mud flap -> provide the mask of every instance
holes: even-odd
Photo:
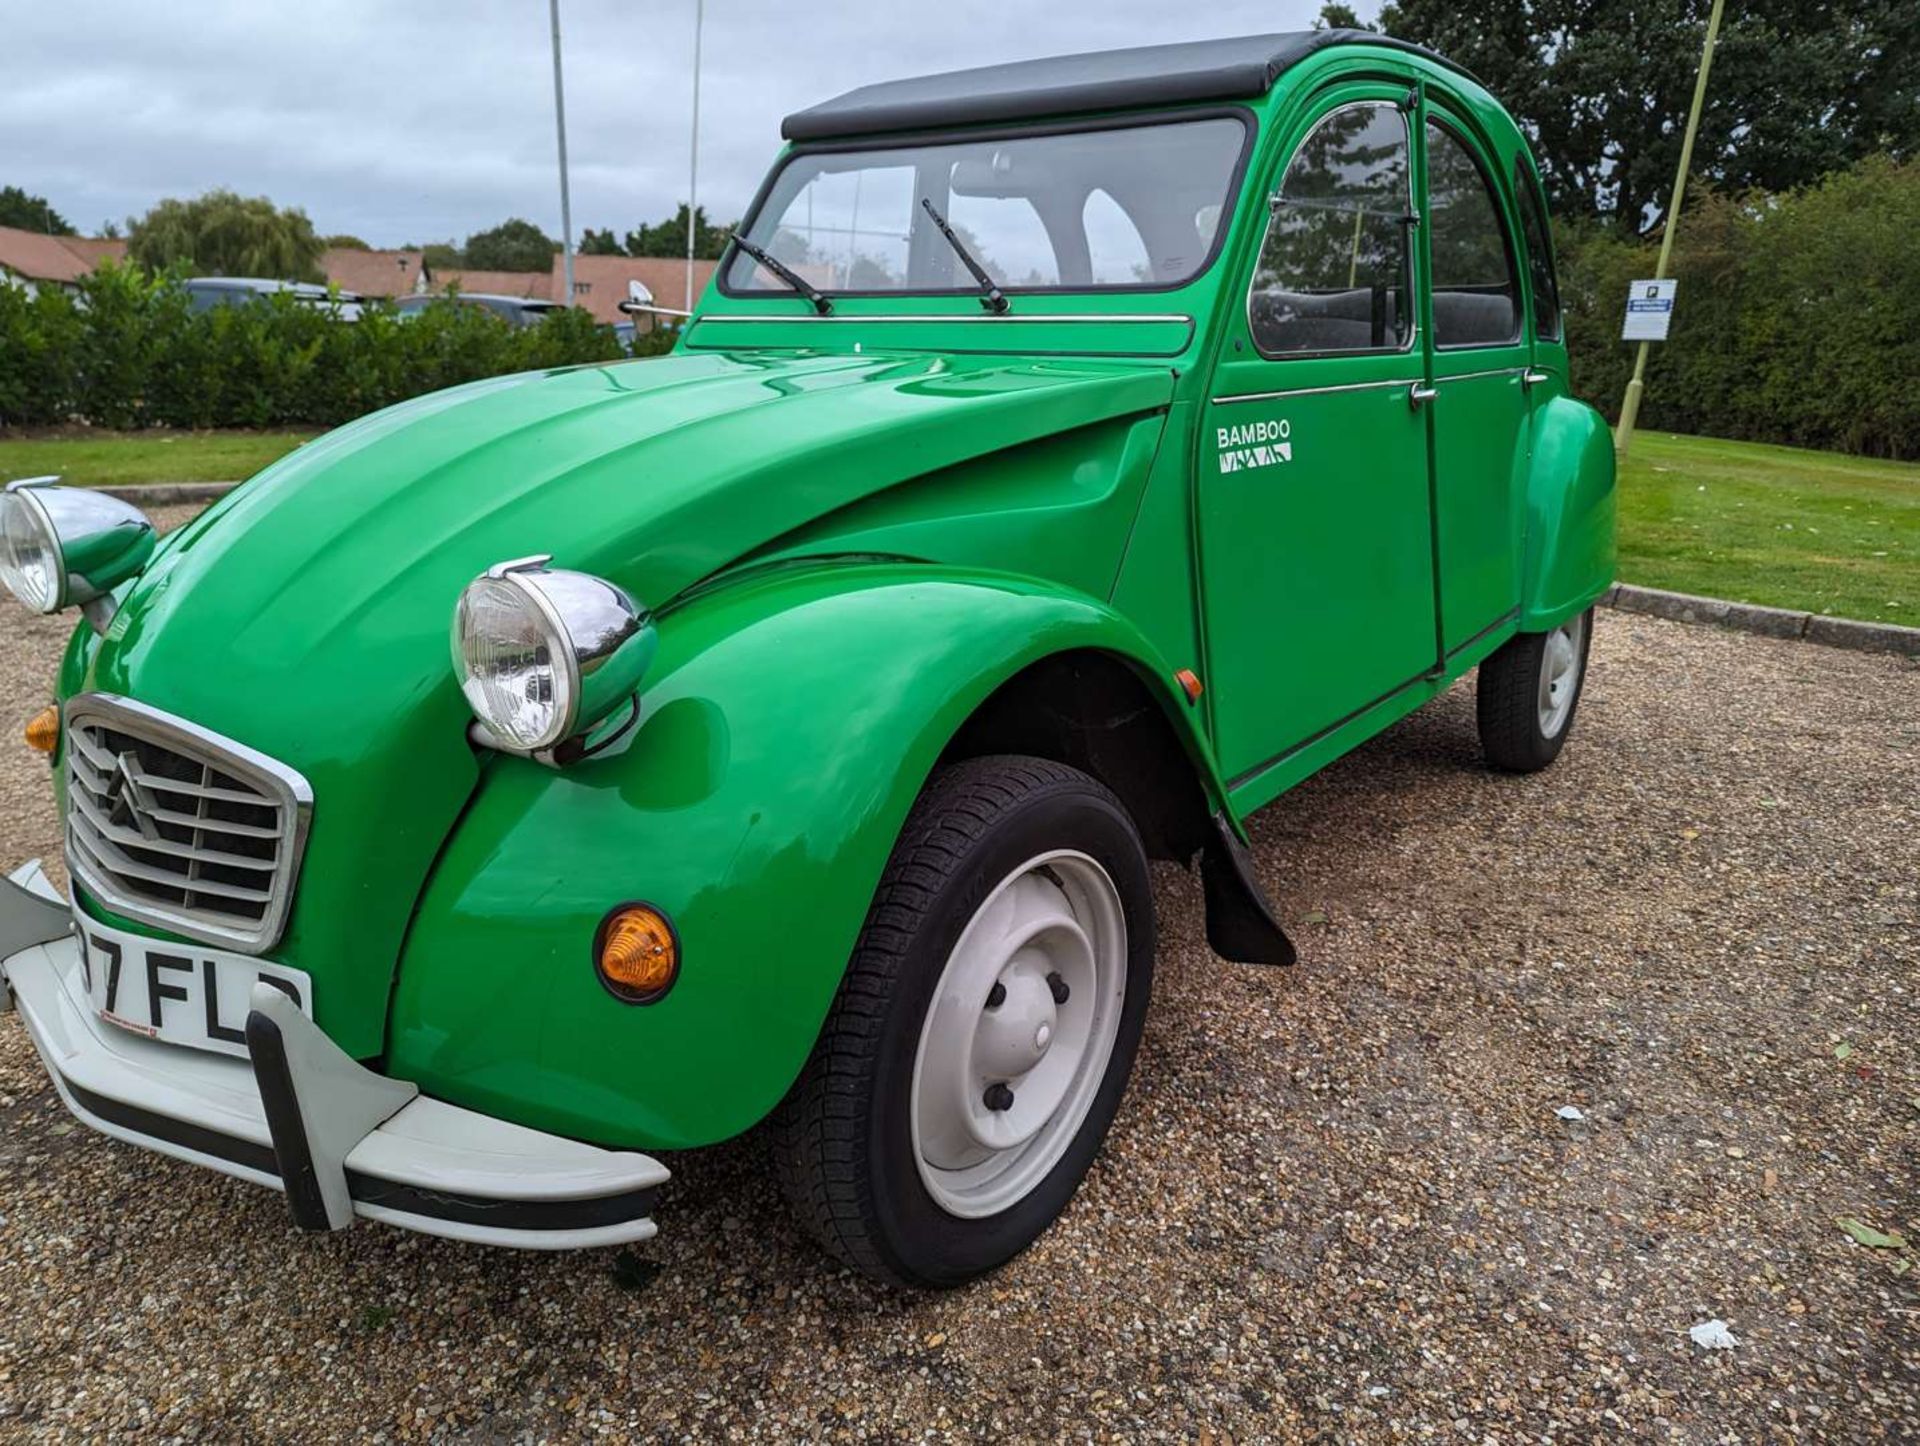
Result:
[[[1288,966],[1296,963],[1296,949],[1285,933],[1255,876],[1251,856],[1223,814],[1213,815],[1213,834],[1203,851],[1201,865],[1206,911],[1206,929],[1209,946],[1220,956],[1234,962]]]

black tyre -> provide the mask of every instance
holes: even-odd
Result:
[[[1534,772],[1554,762],[1572,728],[1587,669],[1593,613],[1590,609],[1549,632],[1517,634],[1479,665],[1477,687],[1478,728],[1485,756],[1494,767],[1513,772]]]
[[[782,1186],[801,1222],[831,1254],[875,1279],[907,1286],[954,1287],[997,1267],[1029,1245],[1067,1206],[1107,1133],[1124,1091],[1143,1026],[1151,984],[1155,923],[1146,858],[1134,823],[1111,792],[1075,768],[1026,756],[966,760],[936,775],[910,814],[884,873],[843,982],[809,1062],[773,1121],[773,1152]]]

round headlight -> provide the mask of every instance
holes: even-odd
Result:
[[[656,644],[650,617],[622,588],[589,574],[546,568],[547,557],[538,557],[494,566],[464,589],[455,611],[452,640],[455,669],[475,717],[507,748],[528,753],[548,749],[597,722],[637,689]]]
[[[101,597],[143,568],[153,552],[155,535],[152,523],[138,508],[100,491],[51,485],[56,478],[36,478],[10,484],[0,496],[0,581],[27,606],[41,613],[52,613],[70,605],[85,605]]]
[[[64,576],[58,540],[44,511],[33,497],[33,488],[18,488],[0,494],[0,580],[24,604],[38,613],[53,613],[61,609]]]

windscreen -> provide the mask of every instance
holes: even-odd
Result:
[[[1246,125],[1233,115],[1205,119],[871,149],[800,152],[787,159],[745,233],[748,239],[827,293],[974,292],[979,284],[922,205],[929,200],[949,223],[958,241],[997,284],[1008,291],[1170,287],[1192,280],[1211,258],[1246,141]],[[724,280],[731,291],[785,290],[784,285],[746,254],[737,251]]]

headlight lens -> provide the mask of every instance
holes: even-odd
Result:
[[[595,723],[636,690],[655,647],[654,631],[647,614],[618,586],[589,574],[548,568],[542,557],[497,565],[465,588],[455,612],[452,641],[455,670],[474,715],[505,747],[528,753],[548,749]]]
[[[0,580],[25,605],[39,613],[57,612],[62,604],[62,565],[59,545],[50,523],[28,488],[0,493]]]

